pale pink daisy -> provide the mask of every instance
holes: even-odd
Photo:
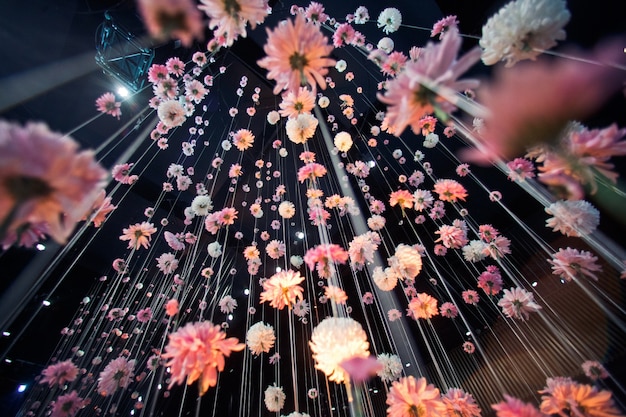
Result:
[[[474,353],[475,349],[475,345],[471,342],[468,341],[464,342],[462,346],[464,351],[469,354],[470,354]]]
[[[116,101],[114,94],[110,92],[105,93],[96,100],[96,104],[97,110],[104,114],[108,114],[118,118],[119,119],[121,115],[121,103]]]
[[[69,359],[62,362],[58,362],[50,365],[42,371],[42,377],[39,381],[40,385],[46,383],[51,387],[55,385],[62,387],[67,383],[75,380],[78,375],[79,368]]]
[[[146,250],[150,245],[151,235],[157,231],[153,223],[147,222],[140,223],[137,223],[128,227],[123,229],[123,235],[119,237],[120,240],[129,242],[128,246],[129,249],[138,249],[143,246]]]
[[[139,12],[146,27],[150,35],[156,39],[165,40],[171,38],[180,40],[183,45],[187,47],[191,46],[194,39],[201,39],[203,36],[203,26],[201,16],[194,1],[190,0],[138,0],[138,6]]]
[[[394,51],[389,54],[384,61],[380,65],[382,73],[387,76],[393,77],[399,74],[404,68],[407,61],[407,57],[401,52]]]
[[[443,317],[450,318],[455,318],[457,317],[459,313],[457,308],[453,303],[449,302],[444,302],[440,307],[440,313]]]
[[[602,268],[597,262],[598,258],[588,251],[568,247],[559,249],[548,261],[552,266],[552,273],[567,281],[577,279],[581,279],[586,276],[594,280],[598,279],[595,272],[601,272]]]
[[[551,204],[549,207],[545,208],[545,212],[554,216],[546,220],[546,227],[550,227],[556,232],[560,232],[567,236],[578,236],[590,234],[597,228],[600,220],[600,212],[592,205],[588,202],[583,200],[562,200]]]
[[[392,383],[392,385],[387,396],[386,402],[388,406],[387,413],[388,417],[420,417],[424,416],[433,417],[442,417],[446,416],[446,406],[440,396],[440,391],[431,384],[428,384],[424,377],[417,379],[412,376],[408,376]]]
[[[228,175],[231,178],[235,178],[241,176],[243,173],[242,168],[240,164],[234,164],[229,168]]]
[[[430,37],[434,37],[438,35],[441,40],[446,31],[453,27],[455,28],[458,27],[459,23],[456,15],[451,15],[443,18],[438,21],[433,25],[433,29],[431,31]]]
[[[260,295],[260,301],[263,302],[269,301],[271,307],[281,310],[286,306],[290,309],[298,299],[303,299],[303,289],[299,284],[305,280],[298,271],[288,270],[277,272],[262,283],[263,291]]]
[[[462,297],[465,303],[473,305],[476,305],[480,300],[479,294],[474,290],[464,290],[462,293]]]
[[[114,180],[123,184],[132,184],[137,181],[138,177],[137,175],[132,175],[130,174],[132,166],[135,164],[133,163],[126,163],[120,164],[114,166],[111,172],[112,176]]]
[[[175,384],[181,384],[185,382],[189,385],[198,379],[199,383],[198,391],[201,396],[212,386],[217,385],[217,373],[223,371],[225,366],[225,357],[229,357],[232,352],[240,351],[245,348],[245,344],[239,343],[238,339],[233,337],[227,338],[220,326],[214,325],[209,321],[189,323],[169,335],[165,351],[162,356],[165,359],[169,359],[165,366],[170,367],[171,377],[170,388]]]
[[[74,417],[78,411],[84,407],[89,402],[82,399],[74,389],[70,392],[59,396],[52,404],[52,409],[49,417]]]
[[[516,287],[509,290],[504,289],[502,298],[499,300],[498,304],[502,309],[502,311],[507,317],[524,320],[528,320],[530,313],[536,312],[542,308],[534,302],[534,297],[533,293],[529,292],[522,288]]]
[[[177,269],[179,262],[175,257],[174,253],[162,253],[157,259],[156,257],[157,265],[158,269],[162,272],[167,275],[173,273]]]
[[[381,241],[380,236],[374,232],[367,232],[363,234],[355,237],[349,244],[348,253],[349,253],[351,265],[355,270],[362,270],[366,263],[374,261],[374,253],[377,249]]]
[[[301,87],[296,90],[290,90],[283,94],[281,103],[279,105],[280,109],[279,112],[281,116],[291,118],[303,113],[310,113],[315,106],[315,102],[316,98],[312,91],[305,87]]]
[[[148,79],[152,84],[156,84],[160,81],[166,79],[168,76],[168,72],[166,66],[161,64],[153,64],[148,71]],[[147,0],[140,0],[145,1]]]
[[[411,299],[408,305],[408,310],[411,312],[414,319],[428,319],[439,314],[439,311],[437,307],[437,299],[425,293],[418,293],[417,296]]]
[[[185,83],[185,98],[197,104],[199,104],[205,97],[208,91],[199,80],[192,80]]]
[[[500,271],[496,266],[492,265],[487,267],[486,271],[482,272],[478,279],[478,287],[484,290],[487,295],[497,295],[502,289],[502,279]]]
[[[220,299],[218,303],[219,308],[220,306],[220,311],[225,314],[229,314],[231,313],[237,308],[238,304],[237,300],[233,298],[233,297],[229,295],[226,295]]]
[[[520,182],[526,179],[535,177],[534,168],[535,170],[534,164],[530,160],[522,158],[516,158],[506,164],[509,170],[508,177],[511,181],[515,181]]]
[[[410,280],[414,279],[420,272],[422,268],[422,254],[419,247],[416,245],[399,244],[395,249],[393,256],[388,259],[389,266],[400,278]]]
[[[217,216],[218,214],[217,220],[220,226],[227,226],[232,225],[237,217],[238,212],[235,208],[231,207],[227,207],[217,212]]]
[[[255,29],[257,25],[262,23],[270,10],[266,0],[235,0],[231,1],[217,0],[201,0],[201,4],[196,7],[205,12],[210,19],[208,24],[209,28],[214,29],[214,36],[218,41],[220,46],[231,46],[236,39],[240,36],[245,37],[247,36],[246,26],[249,22],[251,28]]]
[[[325,57],[331,53],[333,48],[317,26],[313,23],[307,22],[303,16],[297,15],[294,21],[286,20],[272,31],[268,30],[268,39],[264,49],[267,56],[258,61],[258,65],[268,70],[267,78],[276,81],[277,85],[274,89],[274,94],[278,94],[282,90],[296,91],[299,87],[308,84],[313,91],[318,84],[323,90],[327,87],[324,77],[328,72],[327,68],[335,64],[335,60]]]
[[[374,296],[371,292],[367,291],[369,292],[364,293],[362,297],[362,301],[365,305],[369,305],[373,304],[374,300]]]
[[[332,37],[333,41],[333,45],[336,49],[352,43],[354,39],[356,32],[354,28],[348,23],[343,23],[336,27]]]
[[[277,240],[272,240],[267,244],[266,248],[266,252],[270,258],[274,259],[278,259],[284,256],[286,251],[286,247],[284,242]]]
[[[479,235],[481,239],[482,240],[487,243],[491,242],[492,241],[499,236],[499,232],[492,225],[486,224],[484,224],[479,226]]]
[[[434,198],[429,190],[418,189],[413,193],[414,205],[414,209],[417,211],[421,211],[429,209],[432,205],[434,201]]]
[[[461,184],[454,180],[450,179],[440,179],[435,182],[434,187],[434,191],[438,194],[440,201],[455,202],[458,200],[464,201],[467,196],[467,191]]]
[[[396,321],[402,317],[402,313],[397,309],[393,308],[395,309],[392,309],[388,310],[387,315],[390,322]]]
[[[306,8],[304,11],[304,15],[307,19],[307,20],[312,22],[316,24],[324,23],[330,18],[325,12],[324,6],[317,2],[312,1]]]
[[[298,170],[298,180],[301,184],[306,180],[314,181],[315,179],[323,176],[327,174],[327,169],[323,165],[313,162],[305,165]]]
[[[175,77],[179,77],[183,75],[185,71],[185,64],[180,58],[176,57],[170,57],[166,62],[166,67],[169,73],[175,76]]]
[[[131,384],[134,373],[135,360],[129,360],[122,356],[118,357],[118,358],[111,360],[100,374],[98,380],[98,391],[101,395],[106,396],[112,395],[118,388],[126,388]]]
[[[443,225],[434,233],[440,236],[435,242],[441,242],[446,248],[455,249],[459,249],[468,243],[468,240],[466,232],[462,228],[451,225]]]

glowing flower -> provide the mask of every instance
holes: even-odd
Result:
[[[225,314],[229,314],[231,313],[237,308],[238,304],[236,299],[229,295],[225,295],[225,296],[221,298],[218,304],[219,308],[220,306],[220,311]]]
[[[160,103],[157,112],[159,118],[163,123],[166,126],[170,128],[179,126],[183,124],[186,120],[185,109],[178,100],[167,100]]]
[[[175,384],[181,384],[186,381],[188,385],[199,379],[199,392],[202,396],[209,387],[217,385],[217,371],[221,372],[225,365],[225,359],[234,351],[240,351],[245,348],[245,344],[239,343],[237,337],[226,338],[226,334],[222,331],[220,326],[214,325],[210,321],[187,323],[187,324],[168,336],[168,343],[162,356],[165,359],[169,359],[165,366],[170,367],[171,377],[170,388]]]
[[[278,209],[279,215],[284,218],[288,219],[292,218],[295,214],[295,206],[292,202],[288,201],[284,201],[279,204]]]
[[[23,127],[0,120],[0,199],[0,223],[6,223],[8,234],[13,233],[17,237],[19,229],[28,228],[28,224],[40,225],[46,222],[47,233],[59,243],[64,243],[76,224],[90,209],[103,187],[103,181],[106,177],[106,171],[98,165],[91,151],[78,151],[78,145],[73,139],[50,131],[46,125],[32,122]]]
[[[523,59],[533,59],[542,52],[555,46],[557,40],[563,40],[566,36],[563,28],[570,19],[570,14],[566,7],[566,2],[562,0],[516,0],[507,4],[488,20],[482,29],[482,36],[479,43],[483,50],[482,59],[485,65],[492,65],[500,61],[505,61],[508,68]]]
[[[246,129],[240,129],[232,135],[232,141],[235,146],[238,150],[243,151],[250,148],[254,144],[255,137],[250,130]]]
[[[624,415],[615,407],[611,392],[606,390],[599,391],[597,387],[589,385],[577,383],[568,379],[554,380],[549,379],[547,388],[539,392],[543,394],[540,406],[540,411],[546,414],[573,415],[583,415],[591,417],[619,417]]]
[[[413,195],[409,191],[405,190],[399,190],[391,192],[389,202],[392,207],[396,205],[400,206],[403,212],[405,208],[412,208],[414,202]]]
[[[369,344],[367,341],[367,336],[361,325],[356,321],[348,317],[343,318],[327,317],[320,322],[314,329],[309,343],[315,362],[315,368],[320,370],[327,376],[329,380],[339,383],[345,381],[349,381],[349,376],[340,365],[341,362],[356,357],[365,358],[369,356]]]
[[[554,216],[546,220],[546,226],[552,228],[554,232],[558,231],[567,236],[578,236],[592,233],[599,224],[599,218],[600,214],[598,210],[586,201],[565,200],[554,203],[545,209],[546,213],[550,214]]]
[[[260,295],[260,301],[263,302],[269,301],[271,306],[281,311],[286,305],[289,309],[299,299],[303,299],[303,289],[299,284],[305,280],[298,271],[288,270],[284,270],[273,275],[268,279],[264,281],[262,285],[264,290]]]
[[[288,91],[284,94],[281,102],[279,106],[281,110],[279,112],[281,116],[291,118],[296,117],[300,114],[305,113],[310,113],[313,109],[315,105],[315,96],[312,91],[305,87],[301,87],[294,91]]]
[[[386,268],[383,270],[380,266],[376,266],[373,271],[372,278],[374,282],[380,290],[385,291],[390,291],[396,287],[399,275],[394,269],[390,268]]]
[[[345,292],[341,288],[331,285],[327,285],[329,286],[324,287],[324,295],[328,300],[332,301],[337,304],[345,304],[348,298]]]
[[[108,214],[117,208],[116,206],[111,204],[111,197],[107,197],[105,190],[101,190],[98,194],[93,204],[91,209],[91,213],[85,216],[84,219],[90,221],[88,222],[93,222],[95,228],[99,228],[106,219]]]
[[[151,235],[157,231],[153,224],[149,222],[143,222],[141,223],[137,223],[128,227],[123,229],[123,235],[118,238],[124,241],[129,241],[128,246],[129,249],[139,249],[142,245],[146,250],[150,245]]]
[[[98,381],[98,390],[101,395],[106,396],[112,395],[118,388],[127,388],[132,380],[136,360],[129,360],[126,358],[121,356],[110,361],[102,372],[100,373]]]
[[[514,397],[504,394],[505,401],[491,406],[496,412],[496,417],[545,417],[545,415],[540,412],[531,404],[522,402],[522,401]]]
[[[542,308],[534,302],[534,295],[530,292],[527,291],[522,288],[516,287],[518,288],[511,288],[510,290],[504,289],[504,293],[498,304],[502,309],[503,312],[507,317],[525,320],[529,319],[529,313],[536,312]]]
[[[220,46],[231,46],[234,41],[240,36],[247,37],[246,25],[248,22],[253,30],[258,25],[263,22],[268,13],[268,5],[266,0],[235,0],[231,1],[217,0],[201,0],[201,4],[196,7],[205,12],[209,18],[209,28],[215,29],[214,33],[215,39],[222,39]]]
[[[97,110],[104,114],[108,114],[118,118],[119,119],[121,115],[120,102],[116,102],[116,99],[113,93],[107,92],[101,96],[96,100],[96,104]]]
[[[337,148],[340,152],[346,152],[352,147],[353,143],[353,142],[352,138],[349,133],[345,132],[340,132],[335,135],[334,139],[334,143]]]
[[[166,313],[168,316],[172,316],[176,315],[179,311],[179,303],[177,299],[171,299],[166,302],[164,308],[165,306]]]
[[[472,395],[458,388],[449,388],[447,392],[441,398],[447,409],[449,416],[468,417],[481,417],[481,410]]]
[[[440,236],[435,242],[441,242],[446,248],[457,249],[461,248],[468,243],[466,232],[462,228],[451,225],[443,225],[434,233]]]
[[[391,382],[398,379],[402,375],[403,367],[402,363],[398,355],[383,353],[377,356],[377,360],[381,366],[377,373],[378,376],[385,382]]]
[[[272,240],[267,244],[266,248],[266,252],[270,258],[274,259],[278,259],[285,255],[286,249],[285,243],[281,241],[276,240]]]
[[[53,403],[51,412],[50,417],[71,417],[75,416],[77,412],[85,406],[85,402],[78,394],[75,390],[73,390],[66,394],[59,396]]]
[[[464,290],[462,293],[462,297],[465,303],[473,305],[476,305],[480,300],[479,294],[476,291],[472,290]]]
[[[438,194],[440,201],[455,202],[458,200],[463,200],[464,202],[467,195],[467,191],[461,184],[454,180],[450,179],[441,179],[436,181],[434,187],[434,191]]]
[[[421,118],[440,110],[446,113],[452,112],[455,108],[453,104],[437,94],[438,90],[443,88],[458,91],[463,91],[469,88],[475,88],[479,82],[472,80],[456,80],[480,58],[480,50],[475,48],[457,61],[456,57],[461,46],[462,40],[456,29],[451,29],[445,33],[441,42],[437,44],[430,43],[422,50],[420,58],[416,61],[410,61],[405,64],[404,69],[397,77],[386,83],[386,92],[382,95],[378,95],[379,100],[388,105],[385,121],[388,126],[393,126],[393,134],[398,136],[410,125],[416,135],[422,130],[418,125]],[[443,114],[438,116],[441,120]]]
[[[568,247],[559,249],[548,262],[552,265],[553,274],[558,276],[567,281],[575,279],[581,279],[585,276],[597,280],[595,272],[602,271],[602,267],[597,262],[598,258],[588,251],[580,250]]]
[[[357,383],[365,381],[376,374],[382,367],[380,363],[372,356],[363,357],[355,356],[341,362],[339,365],[346,373],[351,381]]]
[[[187,47],[191,46],[193,39],[201,39],[203,36],[203,26],[201,16],[198,10],[196,3],[190,0],[139,0],[138,3],[139,12],[148,31],[151,36],[158,39],[163,40],[170,38],[179,39],[183,45]]]
[[[256,356],[263,352],[268,353],[274,345],[276,339],[273,327],[270,325],[259,321],[250,327],[246,335],[246,343],[251,352]]]
[[[411,299],[408,306],[408,310],[412,313],[414,319],[428,319],[439,314],[439,311],[437,307],[437,299],[425,293],[418,293],[417,296]]]
[[[349,253],[337,244],[321,244],[309,249],[305,254],[304,260],[310,270],[315,267],[320,277],[329,278],[333,273],[333,267],[335,263],[345,264],[349,257]]]
[[[449,302],[444,302],[440,307],[440,314],[444,317],[449,318],[453,318],[457,317],[459,312],[457,308],[453,303]]]
[[[274,95],[283,90],[295,91],[300,87],[309,84],[313,91],[318,83],[322,89],[326,89],[326,82],[324,78],[328,71],[327,67],[334,65],[335,60],[324,57],[332,51],[333,47],[328,44],[328,39],[321,32],[318,26],[305,20],[303,16],[297,15],[295,21],[286,20],[272,31],[268,30],[268,39],[264,49],[267,56],[258,61],[258,65],[269,70],[266,78],[276,80],[277,84],[274,90]]]
[[[399,29],[402,21],[402,16],[399,10],[395,8],[385,8],[379,15],[377,21],[377,26],[383,30],[387,34],[395,32]]]
[[[268,386],[264,393],[264,401],[267,408],[270,412],[279,412],[283,408],[286,397],[285,393],[283,391],[282,387],[279,387],[275,385]]]
[[[61,387],[65,385],[66,383],[74,381],[78,375],[79,368],[69,359],[62,362],[58,362],[47,367],[42,371],[42,377],[39,381],[40,385],[46,383],[51,387],[57,385]]]
[[[394,255],[388,259],[389,264],[393,271],[401,278],[412,279],[416,277],[420,272],[422,268],[422,261],[420,252],[417,247],[404,244],[399,244],[396,248]]]
[[[293,142],[299,144],[303,144],[314,135],[319,122],[313,115],[306,113],[298,114],[295,118],[290,118],[287,122],[285,126],[288,138]]]
[[[427,383],[424,377],[417,379],[411,375],[393,383],[387,397],[386,402],[388,406],[387,413],[388,417],[412,417],[417,416],[442,417],[446,415],[446,406],[441,399],[439,390],[432,385]]]

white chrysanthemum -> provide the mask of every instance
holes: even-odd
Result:
[[[393,354],[382,353],[377,356],[377,361],[383,367],[377,371],[377,375],[385,382],[391,382],[401,377],[403,368],[402,363],[400,359],[397,355]]]
[[[246,337],[246,343],[251,352],[256,356],[263,352],[268,353],[274,345],[276,339],[273,328],[271,325],[259,322],[251,326],[248,330]]]
[[[227,295],[220,300],[218,304],[220,308],[220,311],[225,314],[229,314],[231,313],[237,308],[238,304],[237,300],[232,297],[233,296]]]
[[[370,17],[369,13],[367,8],[363,6],[359,6],[356,10],[354,14],[354,23],[357,24],[364,24],[368,22]]]
[[[377,44],[377,48],[382,50],[388,54],[392,52],[394,48],[394,43],[392,39],[388,37],[384,37],[379,40]]]
[[[346,152],[352,147],[353,143],[353,141],[349,133],[345,132],[341,132],[337,133],[334,138],[334,143],[338,150],[342,152]]]
[[[328,107],[330,103],[329,97],[323,96],[318,99],[318,106],[323,109]]]
[[[328,317],[323,320],[314,328],[309,345],[313,354],[313,358],[316,363],[315,368],[320,370],[327,376],[329,380],[339,383],[349,379],[349,375],[341,368],[340,363],[348,359],[357,357],[366,358],[369,356],[369,344],[367,340],[367,336],[360,323],[350,318],[344,317],[339,318],[333,317]]]
[[[487,246],[483,241],[479,240],[471,240],[467,245],[462,248],[463,256],[466,261],[475,263],[483,260],[486,256],[485,250]]]
[[[505,61],[508,68],[523,59],[533,59],[543,51],[551,48],[557,44],[556,40],[564,40],[566,35],[563,29],[570,19],[570,13],[567,9],[565,0],[516,0],[506,5],[495,15],[491,17],[483,27],[480,45],[483,50],[482,55],[482,61],[487,65],[493,65],[500,61]]]
[[[288,219],[292,218],[295,214],[295,206],[292,202],[288,201],[284,201],[279,204],[278,209],[279,215],[284,218]]]
[[[391,291],[397,284],[398,279],[398,275],[393,269],[389,268],[382,269],[380,266],[376,266],[373,271],[372,278],[374,282],[380,290],[385,291]]]
[[[438,144],[439,140],[439,136],[435,133],[429,133],[425,138],[423,142],[423,146],[426,148],[433,148]]]
[[[221,146],[223,150],[228,151],[232,148],[232,143],[228,140],[224,140],[221,142]]]
[[[168,100],[160,103],[157,110],[158,117],[162,121],[164,125],[170,128],[179,126],[183,124],[186,119],[185,112],[185,108],[181,105],[179,101],[175,100]]]
[[[400,11],[395,8],[387,8],[382,11],[378,17],[377,22],[378,27],[382,29],[386,34],[392,33],[397,31],[400,26],[402,21],[402,17]]]
[[[213,242],[208,245],[207,249],[208,253],[211,257],[216,258],[220,256],[222,252],[222,245],[218,242]]]
[[[600,213],[595,207],[588,202],[583,200],[566,200],[555,202],[545,209],[546,213],[550,214],[554,216],[546,220],[546,226],[551,228],[556,232],[560,232],[565,235],[575,237],[592,233],[598,226],[600,219]]]
[[[265,390],[264,397],[264,401],[267,408],[270,412],[278,412],[283,408],[286,396],[282,388],[275,385],[271,385]]]
[[[293,142],[299,144],[304,143],[313,136],[318,125],[318,120],[313,115],[304,113],[294,118],[289,119],[286,124],[286,131],[289,139]]]
[[[377,215],[372,215],[367,221],[368,227],[372,230],[377,231],[381,229],[385,226],[386,220],[383,216]]]
[[[268,123],[272,124],[270,125],[275,125],[280,119],[280,115],[278,111],[274,110],[273,110],[268,113],[267,118]]]
[[[340,73],[346,70],[347,68],[347,64],[345,60],[338,60],[335,65],[335,69]]]
[[[390,267],[400,275],[400,277],[412,279],[416,277],[422,269],[422,261],[420,252],[412,246],[403,244],[399,244],[394,255],[388,259]]]
[[[213,207],[211,197],[204,195],[199,195],[194,198],[192,202],[191,207],[195,215],[200,216],[204,216],[208,214]]]
[[[299,268],[304,262],[303,258],[301,256],[297,255],[293,255],[290,257],[290,261],[291,265],[295,267],[295,268]]]

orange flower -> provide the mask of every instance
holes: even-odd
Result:
[[[299,285],[304,279],[298,271],[286,270],[277,273],[262,283],[264,291],[260,295],[260,301],[263,302],[269,301],[271,306],[277,309],[281,310],[287,305],[290,309],[297,299],[303,299],[303,293],[304,289]]]

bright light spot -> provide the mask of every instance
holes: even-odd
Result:
[[[280,267],[276,267],[276,270],[275,270],[277,273],[282,271],[282,268]]]
[[[158,388],[159,390],[162,389],[162,384],[158,384]]]
[[[130,411],[130,415],[134,415],[135,414],[135,410],[134,409]]]
[[[331,407],[331,410],[334,411],[335,411],[335,407]]]
[[[27,386],[26,384],[20,384],[18,387],[17,391],[20,393],[24,392],[26,390]]]
[[[247,289],[244,289],[244,293],[245,295],[249,295],[250,292],[249,289],[245,288]]]
[[[532,287],[535,287],[539,284],[535,281],[531,283]]]
[[[8,358],[5,358],[4,362],[9,364],[12,363],[12,360]]]
[[[139,396],[138,399],[139,402],[142,402],[143,399],[142,396]]]
[[[471,334],[470,330],[469,332],[468,330],[465,334],[466,336],[470,336]]]
[[[304,233],[300,231],[296,233],[296,237],[299,239],[303,239],[305,235],[304,234]]]
[[[410,363],[406,363],[405,366],[405,367],[409,367],[412,365]]]
[[[374,394],[378,393],[378,391],[379,390],[375,389],[373,391]]]
[[[228,315],[228,320],[232,320],[233,319],[233,315],[231,314]]]
[[[47,247],[43,244],[39,243],[36,245],[36,249],[38,249],[40,251],[44,251],[46,248]]]
[[[46,307],[47,307],[51,305],[51,302],[48,300],[43,300],[42,304]]]
[[[119,86],[117,90],[118,95],[119,95],[122,97],[127,97],[129,96],[129,92],[127,88],[123,86]]]
[[[560,279],[560,282],[563,284],[565,284],[565,280],[564,279]]]
[[[372,168],[376,165],[375,161],[371,160],[367,162],[367,165],[371,168]]]
[[[4,331],[2,334],[3,336],[8,337],[12,334],[8,331]]]

